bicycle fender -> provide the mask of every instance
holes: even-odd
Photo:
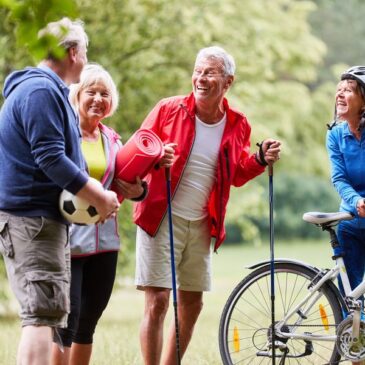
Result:
[[[311,265],[305,262],[298,260],[286,258],[279,258],[274,260],[275,263],[291,263],[299,265],[307,268],[316,273],[320,271],[317,267]],[[266,266],[271,264],[271,260],[264,260],[266,261],[261,261],[252,265],[244,267],[247,269],[253,270],[261,267]]]
[[[279,258],[274,260],[274,263],[289,263],[301,266],[306,268],[313,272],[314,274],[318,274],[321,270],[316,267],[309,264],[305,262],[299,260],[284,258]],[[329,281],[324,285],[327,285],[330,289],[338,298],[340,302],[342,307],[346,310],[348,310],[347,305],[343,299],[342,295],[340,293],[338,287],[332,282],[334,281]],[[247,266],[244,268],[252,270],[267,266],[270,266],[271,262],[270,260],[266,260],[257,263],[250,266]]]

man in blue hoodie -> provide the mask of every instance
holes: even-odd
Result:
[[[82,70],[87,61],[87,51],[88,39],[81,22],[73,22],[66,17],[61,20],[48,24],[46,28],[40,32],[41,36],[50,34],[56,37],[60,46],[66,51],[61,59],[51,54],[35,68],[29,67],[9,75],[5,82],[3,93],[5,100],[0,113],[0,250],[3,255],[10,284],[20,304],[20,316],[22,323],[22,333],[17,356],[19,365],[32,364],[45,365],[50,363],[52,339],[52,329],[65,326],[67,314],[69,310],[69,288],[70,270],[68,235],[68,226],[59,212],[58,203],[60,192],[65,189],[90,202],[99,212],[101,222],[119,210],[119,205],[115,192],[107,191],[90,179],[84,169],[84,161],[80,147],[80,132],[78,118],[68,100],[68,85],[78,82]]]

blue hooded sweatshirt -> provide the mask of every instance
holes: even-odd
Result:
[[[61,79],[50,69],[44,66],[36,68],[29,68],[11,73],[5,81],[3,94],[6,99],[0,112],[0,210],[19,216],[43,216],[65,222],[60,213],[58,206],[59,195],[62,189],[66,189],[75,194],[82,188],[87,181],[88,177],[85,171],[85,164],[80,147],[81,135],[77,117],[68,100],[69,89]]]

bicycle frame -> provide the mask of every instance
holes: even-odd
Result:
[[[346,272],[346,270],[341,268],[340,273],[346,295],[346,297],[350,297],[358,300],[361,295],[365,294],[365,280],[364,280],[353,290],[351,290],[350,286]],[[342,261],[343,263],[343,259],[341,257]]]
[[[319,290],[325,283],[332,282],[340,275],[343,284],[346,297],[350,297],[357,300],[361,295],[365,293],[365,280],[352,291],[351,288],[345,267],[343,257],[336,257],[336,264],[333,268],[328,270],[317,282],[312,284],[308,289],[308,295],[285,315],[281,320],[276,323],[275,328],[275,332],[284,338],[300,339],[309,341],[315,339],[318,341],[336,341],[336,335],[330,335],[326,336],[322,335],[295,333],[295,331],[301,323],[301,316],[305,317],[307,313],[311,310],[313,306],[322,295]],[[288,323],[293,316],[297,316],[298,318],[294,324],[291,324],[291,328],[295,330],[288,333],[289,332],[282,332],[281,328]],[[308,267],[308,265],[300,261],[288,259],[279,259],[274,262],[290,262],[302,265]],[[270,264],[266,261],[247,268],[251,269]],[[305,311],[300,310],[300,315],[298,315],[298,311],[304,306],[305,305]],[[312,267],[315,270],[319,273],[324,272]],[[340,300],[345,305],[346,305],[344,300]],[[338,290],[338,295],[342,295],[339,292]]]
[[[317,336],[313,334],[305,334],[295,333],[295,331],[288,333],[280,330],[294,315],[298,315],[298,310],[306,304],[306,310],[300,314],[304,316],[309,312],[313,305],[322,295],[319,290],[325,283],[332,282],[340,275],[343,284],[346,297],[357,299],[363,294],[365,293],[365,280],[353,290],[351,289],[348,277],[346,271],[344,261],[342,257],[336,257],[336,265],[325,273],[321,278],[308,289],[308,295],[285,315],[285,317],[278,321],[275,326],[275,332],[282,337],[287,338],[307,340],[309,341],[315,338],[318,341],[336,341],[336,336],[331,335],[327,336],[321,335]],[[317,271],[318,274],[324,272],[312,266],[309,266],[301,261],[289,259],[278,259],[274,262],[290,262],[312,268]],[[247,268],[252,269],[265,265],[269,265],[269,261],[263,261]],[[291,327],[294,329],[297,328],[301,324],[300,315],[298,319]],[[344,299],[340,301],[346,306]],[[337,290],[337,295],[341,296],[340,292]]]
[[[314,304],[322,295],[318,290],[327,282],[330,280],[333,281],[337,277],[341,266],[337,265],[330,270],[315,284],[309,288],[308,287],[309,293],[299,304],[286,314],[284,318],[276,324],[276,332],[281,334],[279,335],[286,338],[293,338],[306,340],[310,340],[316,338],[316,340],[327,341],[335,341],[337,337],[332,335],[326,336],[321,335],[317,336],[313,334],[297,334],[293,331],[289,333],[281,332],[280,328],[282,328],[284,324],[288,323],[288,320],[294,315],[298,315],[298,320],[291,327],[295,329],[301,324],[301,316],[305,317],[312,308]],[[303,307],[302,306],[307,303],[305,312],[301,311],[299,316],[298,314],[299,309]]]
[[[299,357],[311,364],[320,364],[324,361],[329,364],[340,364],[342,357],[351,361],[363,360],[365,353],[365,324],[361,320],[361,303],[359,299],[365,292],[365,279],[352,291],[339,244],[334,228],[340,221],[354,219],[350,213],[342,212],[332,213],[310,212],[303,215],[303,220],[314,224],[330,234],[330,243],[334,251],[334,265],[329,269],[320,269],[299,260],[280,258],[274,260],[274,276],[277,281],[280,299],[274,308],[277,312],[274,325],[269,323],[270,305],[270,271],[272,262],[268,260],[257,263],[247,268],[253,271],[242,280],[233,290],[225,305],[221,318],[219,332],[219,344],[223,363],[231,365],[241,363],[268,364],[271,360],[280,358],[280,365],[284,365],[286,360],[291,358],[298,362]],[[343,286],[343,292],[337,287],[337,279],[340,279]],[[275,354],[272,347],[278,350]]]

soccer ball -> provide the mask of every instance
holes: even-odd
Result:
[[[60,195],[59,202],[59,207],[62,214],[65,219],[72,223],[79,224],[84,224],[88,225],[91,224],[95,224],[100,218],[98,213],[95,207],[91,206],[87,201],[76,196],[64,189]]]

